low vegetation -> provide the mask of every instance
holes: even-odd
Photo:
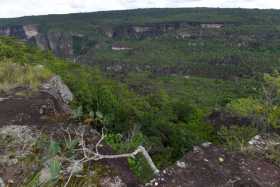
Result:
[[[143,145],[149,150],[158,167],[163,167],[172,163],[179,158],[195,144],[205,141],[210,141],[212,137],[212,129],[203,120],[203,113],[199,109],[192,106],[187,100],[180,102],[172,98],[162,88],[145,96],[140,96],[134,92],[128,89],[126,85],[105,78],[99,70],[89,67],[71,63],[56,58],[52,55],[9,38],[0,38],[0,58],[1,62],[10,61],[36,68],[42,66],[48,69],[55,74],[59,74],[75,95],[75,100],[72,104],[74,109],[77,120],[83,121],[97,129],[106,128],[108,133],[112,135],[107,140],[113,147],[124,147],[119,151],[130,151],[135,149],[135,146]],[[129,162],[136,171],[140,171],[138,162]],[[126,147],[125,145],[131,145]]]
[[[279,112],[280,84],[279,80],[280,74],[276,71],[271,74],[265,74],[263,78],[263,91],[260,97],[253,98],[251,97],[234,100],[227,104],[224,110],[233,114],[234,116],[248,119],[252,122],[244,125],[240,125],[226,127],[222,127],[217,134],[224,147],[231,151],[240,151],[244,153],[248,153],[253,156],[262,157],[273,162],[274,163],[279,166],[280,141],[279,132],[280,124],[279,126],[280,117]],[[249,145],[250,143],[254,145]]]
[[[65,40],[72,38],[74,54],[78,63],[74,63],[56,57],[50,52],[45,52],[12,38],[0,37],[0,93],[19,87],[27,87],[31,90],[37,90],[39,85],[54,74],[59,75],[72,91],[75,98],[71,104],[73,111],[72,120],[88,125],[99,131],[104,128],[107,135],[104,140],[118,154],[134,151],[139,145],[143,145],[149,152],[156,164],[160,169],[172,164],[180,158],[195,145],[208,141],[220,144],[230,151],[239,151],[247,153],[250,140],[258,134],[280,133],[280,97],[279,50],[279,10],[210,9],[198,8],[199,9],[158,9],[104,12],[97,13],[43,16],[14,19],[0,19],[0,25],[10,25],[33,24],[37,25],[42,36],[57,32]],[[65,178],[61,179],[59,173],[63,165],[57,160],[57,156],[74,156],[72,143],[42,140],[34,146],[40,155],[51,161],[48,166],[52,174],[51,185],[65,183]],[[207,120],[213,110],[228,114],[234,119],[246,119],[247,124],[228,124],[224,127],[214,129]],[[150,179],[152,172],[142,157],[138,156],[134,159],[129,157],[128,162],[135,174],[144,182]],[[279,145],[271,144],[262,156],[279,165],[280,152]],[[175,27],[165,32],[159,31],[130,33],[132,26],[159,28],[164,23],[167,28],[169,23]],[[80,180],[72,179],[71,183],[81,186],[96,182],[97,178],[89,177]],[[38,170],[28,178],[29,187],[38,184]],[[204,29],[202,23],[219,23],[224,25],[220,28]],[[131,50],[114,51],[111,47],[117,44],[128,46]],[[105,172],[99,165],[93,165],[94,169],[100,173]],[[113,30],[117,36],[106,36]],[[188,25],[177,29],[177,24]],[[89,166],[85,165],[85,172],[89,172]],[[49,152],[42,148],[48,147]],[[64,45],[55,40],[58,45]]]
[[[248,89],[248,87],[256,85],[252,82],[244,84],[249,92],[237,93],[230,82],[223,81],[219,82],[213,80],[211,84],[216,85],[218,90],[219,84],[228,85],[228,92],[221,96],[213,98],[203,98],[211,95],[202,95],[203,88],[202,84],[207,85],[208,79],[183,78],[180,83],[168,78],[160,79],[161,85],[149,93],[140,95],[124,84],[107,78],[96,68],[71,63],[57,58],[50,54],[29,46],[10,38],[0,38],[0,60],[1,90],[5,91],[20,86],[28,86],[35,90],[41,82],[49,78],[53,74],[59,74],[75,95],[75,100],[72,104],[74,109],[73,118],[92,126],[98,130],[105,128],[108,135],[105,140],[117,152],[121,153],[134,151],[139,145],[145,146],[150,152],[157,166],[161,168],[173,163],[194,145],[207,141],[216,142],[221,141],[229,150],[245,150],[249,140],[258,133],[278,128],[278,101],[279,87],[279,77],[277,73],[270,75],[266,74],[263,81],[265,86],[262,95],[255,89]],[[211,111],[211,107],[224,106],[224,110],[242,117],[249,117],[254,122],[247,127],[237,127],[223,128],[217,132],[205,121],[205,117]],[[148,180],[151,172],[141,157],[135,159],[128,159],[129,164],[137,176],[144,180]],[[191,95],[180,94],[180,90],[175,94],[163,88],[165,84],[173,85],[188,84],[192,86],[192,80],[200,81],[201,84],[193,84],[194,91]],[[252,92],[250,97],[238,99],[241,95]],[[54,173],[60,165],[53,163],[52,169]],[[274,157],[278,154],[274,149],[270,157]],[[197,107],[206,104],[212,103],[205,108]],[[191,99],[196,93],[198,97],[195,101]],[[222,85],[221,89],[227,88]],[[184,87],[178,86],[179,89]],[[211,92],[215,92],[214,88]]]
[[[39,87],[42,82],[50,78],[52,74],[49,70],[40,65],[34,66],[26,64],[18,64],[10,60],[4,59],[0,62],[0,92],[5,92],[18,87],[27,87],[31,89],[31,90],[35,90]]]

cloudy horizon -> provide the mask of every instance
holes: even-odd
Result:
[[[172,8],[195,7],[208,7],[231,8],[245,8],[274,9],[280,9],[280,1],[270,0],[205,0],[82,0],[84,1],[78,0],[0,0],[0,18],[5,18],[26,16],[35,15],[59,14],[102,11],[113,10],[138,9],[136,8]]]

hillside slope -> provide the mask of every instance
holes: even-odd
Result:
[[[152,9],[104,12],[77,14],[26,17],[14,19],[0,19],[0,35],[15,36],[33,43],[37,44],[40,48],[53,51],[57,56],[73,59],[78,62],[101,66],[105,71],[120,73],[150,71],[158,75],[190,75],[217,78],[249,77],[259,72],[269,71],[279,65],[279,57],[277,52],[279,48],[279,19],[280,11],[276,10],[217,9],[199,8],[195,9]]]
[[[36,16],[11,19],[0,19],[0,35],[14,36],[27,42],[35,44],[45,50],[50,50],[59,57],[66,58],[78,63],[98,67],[109,76],[126,84],[134,91],[141,95],[146,95],[152,92],[156,92],[160,89],[166,91],[169,95],[177,100],[185,99],[209,112],[214,106],[224,105],[229,101],[237,97],[254,96],[258,93],[260,86],[258,81],[264,72],[270,72],[279,69],[279,14],[278,10],[217,9],[200,8],[189,8],[184,9],[147,9],[120,11],[115,11],[61,15]]]

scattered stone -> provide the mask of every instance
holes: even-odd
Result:
[[[108,177],[102,178],[100,183],[100,187],[127,187],[127,186],[122,180],[119,176],[114,176],[116,177]]]
[[[10,179],[8,180],[8,184],[14,184],[14,180]]]
[[[40,115],[44,115],[46,112],[47,106],[45,105],[43,105],[41,106],[39,111]]]
[[[200,145],[205,148],[211,147],[209,146],[212,145],[212,143],[210,142],[205,142]]]
[[[267,150],[269,146],[276,146],[280,145],[280,136],[275,134],[264,134],[262,135],[257,135],[254,137],[248,142],[249,146],[248,148],[251,150],[258,152],[263,153]]]
[[[186,168],[186,163],[185,162],[177,161],[176,164],[179,168]]]
[[[193,148],[193,152],[197,153],[203,150],[198,146],[194,146]]]
[[[33,133],[31,129],[29,127],[25,126],[9,125],[11,126],[5,126],[1,128],[0,129],[0,136],[2,139],[11,138],[15,143],[19,143],[23,144],[35,142],[36,138],[37,140],[35,133]]]
[[[221,162],[224,162],[224,158],[223,157],[219,157],[218,161],[219,159],[219,162],[223,163]]]

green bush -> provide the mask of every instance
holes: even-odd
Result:
[[[231,102],[226,106],[227,110],[233,113],[244,117],[252,115],[260,114],[260,113],[264,112],[264,108],[263,104],[259,101],[255,99],[249,98],[243,98],[235,100],[234,100]]]
[[[76,118],[83,120],[88,117],[99,117],[95,114],[102,114],[102,118],[101,123],[113,137],[108,143],[114,147],[118,147],[122,150],[129,150],[140,144],[144,144],[150,151],[157,164],[162,167],[173,162],[178,159],[195,144],[211,140],[211,129],[204,125],[203,118],[204,114],[195,107],[194,103],[188,105],[188,98],[181,97],[185,102],[182,104],[172,97],[163,89],[156,89],[151,93],[141,96],[129,89],[127,85],[105,78],[98,68],[88,67],[90,66],[76,64],[56,58],[51,54],[26,45],[9,38],[4,38],[0,37],[0,61],[9,60],[7,61],[16,62],[17,66],[22,66],[19,64],[28,64],[26,66],[35,67],[40,64],[52,72],[61,76],[63,80],[74,94],[75,98],[72,104],[73,108],[77,108],[74,112]],[[121,142],[117,138],[118,134],[122,135]]]
[[[221,128],[218,132],[218,137],[219,137],[221,142],[228,150],[233,151],[245,151],[250,140],[252,138],[256,135],[257,135],[258,130],[256,128],[250,127],[241,127],[234,126],[227,128],[225,127]]]
[[[279,128],[280,128],[280,106],[274,106],[270,111],[268,114],[267,118],[268,122],[271,126],[271,127],[276,129]]]
[[[51,77],[52,73],[46,68],[42,66],[38,65],[33,65],[23,64],[25,65],[18,64],[10,60],[4,60],[0,61],[0,91],[4,91],[5,92],[10,90],[11,89],[21,86],[25,86],[31,88],[32,90],[36,90],[40,85],[41,83]]]

